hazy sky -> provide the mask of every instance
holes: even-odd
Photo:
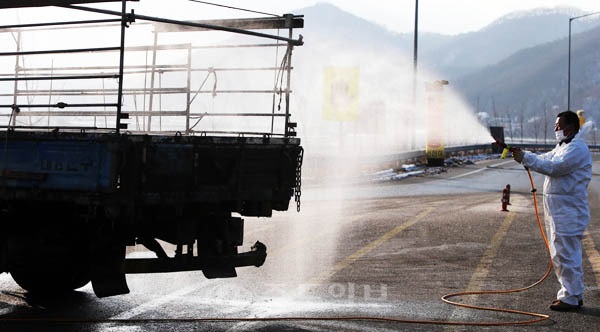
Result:
[[[477,30],[510,12],[543,7],[569,6],[576,7],[589,12],[600,12],[600,0],[419,0],[419,30],[449,34],[455,34]],[[342,9],[398,32],[412,32],[414,25],[414,10],[415,0],[251,0],[208,0],[208,2],[217,2],[221,4],[277,14],[293,12],[300,8],[311,6],[319,2],[329,2]],[[255,17],[260,15],[217,7],[186,0],[141,0],[128,3],[128,8],[135,8],[136,13],[178,19],[198,19],[244,17]],[[0,19],[4,22],[44,21],[53,16],[61,17],[67,13],[63,10],[46,7],[34,10],[32,15],[19,10],[15,16],[15,11],[0,11]],[[119,3],[98,5],[96,6],[119,10]],[[80,13],[67,10],[72,19]],[[592,17],[600,20],[600,14]],[[310,24],[310,18],[307,18],[306,24]]]
[[[577,7],[583,10],[596,12],[600,10],[600,0],[419,0],[419,29],[446,34],[454,34],[476,30],[481,28],[504,15],[514,11],[524,10],[542,7],[568,6]],[[330,2],[351,12],[377,22],[395,31],[402,32],[412,31],[414,26],[414,0],[403,0],[389,1],[375,0],[371,2],[373,6],[365,6],[365,0],[331,0]]]
[[[600,0],[419,0],[419,30],[450,34],[454,34],[477,30],[506,14],[515,11],[544,7],[566,6],[577,7],[585,11],[600,12]],[[415,0],[329,0],[325,1],[311,0],[214,0],[222,4],[252,9],[277,14],[281,14],[312,5],[318,2],[329,2],[349,12],[380,24],[394,31],[401,32],[412,31],[414,24],[414,10]],[[255,15],[247,13],[236,13],[232,10],[220,9],[186,0],[170,0],[169,4],[175,15],[188,15],[192,12],[196,12],[203,16],[221,16],[231,15],[249,17]],[[153,7],[160,3],[164,14],[164,0],[142,0],[134,5],[145,12],[154,11]]]

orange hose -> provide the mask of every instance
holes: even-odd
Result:
[[[552,269],[552,261],[550,257],[548,270],[542,278],[530,285],[526,287],[516,289],[495,291],[473,291],[448,294],[442,296],[441,300],[449,304],[472,309],[510,313],[530,316],[535,318],[528,320],[501,322],[481,322],[418,320],[400,319],[388,317],[356,316],[334,317],[266,317],[244,318],[240,317],[222,318],[213,317],[201,318],[184,318],[130,319],[71,319],[67,318],[63,319],[57,318],[52,319],[46,318],[0,318],[0,322],[49,322],[47,321],[62,323],[141,323],[214,322],[225,322],[244,321],[248,322],[267,321],[376,321],[417,324],[453,325],[480,326],[521,325],[539,322],[550,318],[550,315],[517,310],[463,304],[449,300],[449,298],[467,295],[494,294],[503,294],[521,292],[532,288],[543,282],[549,275]],[[530,171],[526,167],[531,184],[536,215],[539,227],[549,255],[550,256],[550,248],[541,222],[537,205],[536,191]]]

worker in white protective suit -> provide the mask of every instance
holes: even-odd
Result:
[[[557,295],[557,299],[550,305],[550,309],[558,311],[571,311],[579,309],[583,304],[583,294],[584,288],[582,258],[582,237],[590,218],[589,208],[587,196],[587,188],[592,176],[592,161],[590,152],[583,139],[585,134],[580,131],[580,123],[577,114],[571,111],[558,113],[555,125],[555,133],[558,143],[552,151],[540,155],[530,152],[514,149],[513,154],[514,159],[534,171],[546,175],[543,189],[545,222],[549,241],[552,260],[555,268],[555,273],[560,283],[561,287]]]

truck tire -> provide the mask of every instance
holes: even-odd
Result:
[[[88,251],[84,246],[78,246],[75,242],[70,242],[61,235],[62,240],[57,242],[49,240],[40,234],[33,236],[21,236],[8,238],[8,266],[11,276],[19,286],[29,292],[49,295],[69,292],[86,285],[91,280]]]
[[[84,271],[63,273],[58,273],[51,277],[45,277],[42,275],[36,273],[39,271],[25,270],[16,270],[10,272],[13,279],[23,289],[31,293],[50,295],[66,293],[82,287],[90,282],[90,275]]]

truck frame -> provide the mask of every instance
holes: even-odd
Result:
[[[270,217],[273,211],[286,211],[293,196],[299,212],[303,151],[290,114],[291,57],[293,48],[303,44],[301,35],[294,40],[293,29],[303,28],[303,17],[291,14],[275,17],[210,21],[179,21],[127,12],[127,0],[111,0],[122,4],[119,12],[77,4],[109,1],[39,1],[31,0],[0,5],[0,9],[51,5],[108,16],[100,19],[0,26],[0,33],[11,33],[16,42],[16,50],[0,53],[0,57],[16,57],[15,73],[0,75],[0,82],[13,83],[13,91],[0,90],[0,98],[12,98],[14,103],[0,104],[0,119],[7,119],[0,128],[0,273],[8,272],[20,286],[30,292],[54,294],[79,288],[91,281],[95,295],[102,297],[129,293],[125,274],[202,270],[206,278],[236,277],[236,267],[263,265],[267,255],[266,246],[258,241],[246,252],[237,252],[243,243],[244,217]],[[238,71],[256,70],[276,73],[275,88],[263,91],[222,91],[217,89],[216,72],[235,70],[231,68],[197,68],[192,65],[193,50],[207,48],[190,43],[157,44],[158,34],[182,31],[219,31],[277,41],[276,44],[232,44],[220,47],[234,50],[259,47],[285,48],[280,66],[264,68],[239,67]],[[116,26],[120,31],[120,46],[31,51],[22,49],[21,39],[25,34],[50,29],[70,29],[84,26]],[[190,106],[198,93],[217,95],[251,93],[272,96],[273,103],[285,101],[285,110],[272,108],[269,112],[197,112]],[[118,54],[118,66],[25,67],[22,57],[50,54],[82,54]],[[196,125],[208,117],[268,119],[267,130],[198,130]],[[36,81],[83,81],[114,79],[119,84],[113,89],[90,89],[82,82],[82,89],[32,88],[21,89],[19,83]],[[141,21],[154,29],[154,45],[125,46],[126,29]],[[156,105],[162,96],[175,94],[185,99],[183,110],[172,111]],[[151,78],[150,87],[128,88],[124,86],[125,76],[140,73]],[[152,52],[152,64],[126,65],[126,52]],[[184,63],[173,65],[157,63],[157,52],[184,52]],[[126,258],[126,247],[140,244],[155,253],[155,258]],[[165,72],[173,72],[185,86],[180,88],[155,86]],[[145,109],[125,111],[124,98],[144,94]],[[162,128],[163,119],[179,118],[180,129]],[[207,73],[197,92],[193,85],[193,73]],[[49,103],[33,104],[27,96],[48,97]],[[288,31],[287,37],[256,31],[263,29]],[[213,90],[203,88],[210,74],[216,76]],[[113,102],[90,102],[91,96],[117,99]],[[62,101],[61,96],[68,100],[70,96],[83,97],[84,102]],[[160,242],[170,244],[176,249],[169,255]],[[275,131],[275,124],[282,125],[283,131]],[[94,119],[91,125],[78,119]],[[109,118],[115,126],[107,126]],[[38,125],[41,118],[47,125]]]

